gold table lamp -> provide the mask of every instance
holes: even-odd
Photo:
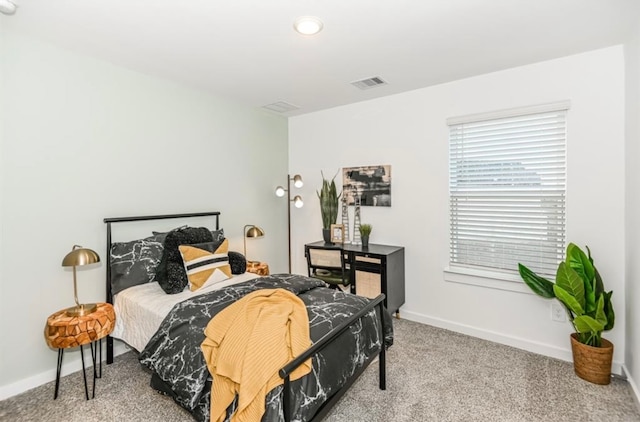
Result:
[[[243,230],[244,234],[243,239],[244,237],[244,252],[245,258],[247,257],[246,252],[246,238],[252,238],[263,237],[265,233],[260,227],[253,225],[245,225]],[[250,267],[260,264],[256,261],[251,261],[247,259],[247,266]],[[246,229],[249,228],[249,230]]]
[[[74,297],[76,305],[65,310],[66,314],[69,316],[83,316],[92,313],[97,309],[97,305],[95,303],[87,304],[79,304],[77,293],[76,270],[76,266],[80,266],[92,264],[100,262],[100,258],[96,252],[78,245],[74,245],[71,252],[70,252],[63,258],[62,265],[64,267],[73,267]]]

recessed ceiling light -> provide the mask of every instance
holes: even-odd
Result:
[[[322,22],[319,18],[311,16],[304,16],[297,18],[294,22],[294,29],[299,33],[303,35],[314,35],[318,33],[322,30],[323,26]]]
[[[7,0],[0,0],[0,13],[7,15],[12,15],[15,13],[16,9],[16,5],[13,1]]]

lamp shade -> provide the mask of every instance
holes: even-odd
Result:
[[[297,188],[301,188],[304,184],[301,175],[297,174],[293,176],[294,186]]]
[[[261,237],[265,234],[263,230],[259,227],[255,226],[251,226],[246,232],[246,237],[249,238]]]
[[[100,262],[100,258],[96,252],[90,249],[79,247],[76,245],[73,250],[64,257],[62,262],[62,266],[65,267],[81,266],[95,263]]]
[[[275,191],[276,196],[279,197],[283,197],[287,191],[284,187],[280,186],[278,186]]]

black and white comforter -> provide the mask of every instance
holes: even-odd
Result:
[[[247,294],[259,289],[283,288],[296,294],[306,304],[310,323],[310,339],[315,342],[368,303],[369,299],[326,288],[320,280],[297,275],[277,274],[234,285],[181,302],[172,309],[140,355],[140,362],[154,372],[154,378],[159,378],[174,399],[201,421],[208,421],[211,379],[200,346],[204,339],[204,330],[210,319],[227,306]],[[324,401],[330,397],[373,355],[379,351],[383,340],[379,335],[379,319],[375,310],[364,317],[312,359],[313,366],[311,374],[292,382],[293,391],[299,392],[294,395],[292,418],[297,421],[305,421],[311,418]],[[281,403],[282,386],[278,386],[267,395],[263,422],[279,422],[284,420]],[[391,345],[393,337],[392,322],[387,312],[383,312],[385,330],[384,339],[386,347]]]

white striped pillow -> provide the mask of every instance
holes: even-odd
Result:
[[[191,291],[195,291],[207,285],[218,283],[232,277],[231,268],[228,256],[228,241],[226,238],[219,247],[213,252],[190,245],[180,245],[179,250],[181,254],[189,282],[189,287]]]

